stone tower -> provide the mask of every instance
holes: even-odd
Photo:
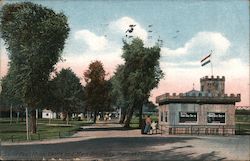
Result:
[[[213,96],[220,96],[224,94],[225,92],[225,78],[223,75],[221,78],[218,76],[216,77],[212,76],[210,77],[206,76],[200,79],[200,85],[201,89],[200,90],[205,93],[209,93]]]

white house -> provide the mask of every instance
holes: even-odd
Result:
[[[55,119],[56,117],[56,113],[51,111],[51,110],[44,109],[42,112],[42,118],[51,119]]]

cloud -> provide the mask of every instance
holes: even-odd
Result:
[[[130,27],[128,26],[132,24],[136,25],[134,28],[132,35],[135,37],[137,36],[146,42],[147,38],[147,32],[137,21],[132,18],[128,17],[122,17],[118,19],[109,23],[108,27],[108,31],[107,37],[103,36],[99,36],[95,33],[94,33],[87,29],[83,29],[79,30],[74,33],[74,38],[76,42],[76,46],[78,46],[78,50],[73,53],[68,53],[63,57],[67,60],[64,62],[62,62],[57,65],[58,69],[60,69],[63,67],[69,67],[71,66],[73,70],[75,70],[77,75],[81,77],[83,70],[86,70],[88,66],[92,61],[97,60],[101,60],[103,63],[105,68],[110,75],[112,75],[117,65],[124,63],[121,57],[122,53],[122,46],[121,41],[122,36],[125,36],[126,30]],[[87,48],[82,49],[82,45],[80,44],[87,45]],[[118,39],[119,36],[119,41]]]
[[[100,54],[96,54],[95,51],[91,51],[87,50],[82,52],[77,55],[73,54],[70,54],[63,57],[67,60],[63,62],[59,62],[56,67],[57,67],[57,70],[62,70],[60,69],[69,67],[75,72],[78,77],[83,78],[83,72],[87,70],[90,63],[96,60],[98,60],[102,62],[105,70],[108,74],[108,77],[112,76],[118,64],[122,64],[124,63],[122,58],[121,57],[122,50],[118,48],[116,50],[115,48],[112,52],[108,50],[100,52],[102,53]],[[84,84],[83,80],[82,78],[82,83]]]
[[[80,31],[75,32],[74,37],[76,40],[83,40],[86,45],[87,45],[90,50],[97,51],[103,50],[107,47],[108,43],[107,39],[103,36],[98,36],[94,33],[89,31],[90,30],[83,29],[82,30],[78,30]]]
[[[243,62],[240,58],[230,58],[232,59],[221,61],[219,64],[218,62],[219,66],[217,69],[220,74],[224,73],[229,76],[231,77],[238,78],[236,79],[240,78],[244,78],[244,76],[247,80],[247,74],[249,69],[248,68],[248,64]]]
[[[134,24],[132,25],[137,25],[134,28],[134,29],[131,35],[135,37],[139,37],[140,38],[144,41],[146,41],[148,36],[148,34],[147,32],[137,21],[130,17],[123,17],[115,21],[112,21],[109,26],[112,31],[114,31],[118,33],[123,34],[125,37],[125,32],[129,29],[129,25]]]
[[[151,92],[152,95],[151,100],[155,101],[155,96],[168,92],[172,93],[173,92],[180,93],[188,91],[193,88],[193,82],[195,85],[195,89],[200,89],[199,80],[200,78],[207,75],[211,75],[211,69],[210,64],[201,68],[200,62],[201,58],[208,54],[209,50],[214,50],[213,59],[214,75],[225,76],[226,78],[226,93],[241,93],[244,101],[239,104],[246,104],[247,90],[247,80],[246,76],[247,70],[247,64],[244,64],[241,59],[237,58],[225,59],[226,54],[231,52],[229,50],[231,45],[230,41],[221,33],[217,32],[198,32],[181,47],[175,49],[171,49],[166,46],[162,48],[162,57],[160,61],[160,65],[165,75],[165,79],[160,82],[159,87]],[[110,37],[97,36],[96,34],[84,29],[80,30],[75,33],[75,39],[82,40],[89,47],[85,50],[81,51],[74,56],[66,56],[67,61],[58,64],[58,68],[66,67],[68,66],[72,68],[80,78],[83,76],[83,72],[87,69],[90,63],[95,60],[102,60],[105,69],[111,77],[117,65],[123,63],[121,56],[122,52],[121,45],[113,39],[119,37],[113,33],[124,34],[130,24],[136,24],[137,30],[135,30],[134,34],[142,39],[146,42],[147,36],[146,30],[142,28],[140,24],[131,18],[127,17],[123,17],[110,23],[109,28],[110,32],[115,36],[111,39],[106,39]],[[241,86],[239,86],[237,80],[241,81]]]
[[[239,105],[245,105],[249,102],[247,101],[248,91],[248,75],[247,77],[248,69],[248,65],[241,58],[231,57],[229,56],[232,51],[231,47],[231,43],[222,33],[216,32],[199,32],[196,34],[182,46],[176,49],[171,49],[166,46],[162,48],[161,52],[162,56],[160,64],[161,68],[165,74],[165,79],[160,81],[159,88],[152,91],[152,95],[151,99],[154,101],[155,96],[162,94],[167,92],[172,93],[174,92],[179,93],[187,92],[193,88],[192,84],[195,83],[195,89],[199,90],[200,86],[199,81],[200,78],[207,75],[211,77],[211,63],[201,68],[200,60],[208,54],[209,50],[214,50],[212,58],[213,72],[213,76],[225,76],[226,80],[226,84],[225,88],[227,94],[234,93],[241,93],[242,98],[242,102],[236,104]]]
[[[171,49],[167,47],[163,47],[162,50],[162,55],[175,56],[186,55],[195,54],[200,56],[205,54],[209,52],[210,50],[214,50],[214,52],[221,55],[226,53],[229,48],[231,44],[229,40],[224,36],[220,33],[216,32],[199,32],[192,38],[187,42],[183,45],[185,46],[175,49]]]
[[[110,76],[112,76],[114,71],[115,71],[117,65],[123,63],[123,59],[121,58],[122,50],[122,44],[118,41],[115,39],[119,36],[115,35],[111,35],[113,34],[111,29],[109,25],[108,31],[112,33],[105,36],[99,36],[95,33],[94,33],[87,29],[83,29],[79,30],[74,33],[75,45],[75,47],[79,47],[77,48],[79,49],[73,52],[70,52],[63,56],[66,60],[65,62],[61,62],[57,64],[58,71],[62,68],[71,67],[79,77],[82,77],[83,73],[83,71],[87,70],[89,64],[94,61],[96,60],[100,60],[103,64],[105,69],[109,75]],[[85,45],[87,46],[83,48],[84,44]],[[111,37],[114,36],[116,37]]]

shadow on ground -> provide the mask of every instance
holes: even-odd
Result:
[[[214,151],[209,153],[205,153],[194,157],[192,151],[192,145],[187,145],[179,147],[173,146],[177,143],[184,143],[189,140],[196,139],[200,139],[195,137],[169,137],[171,138],[163,137],[114,137],[110,138],[99,138],[80,141],[74,142],[51,144],[35,145],[10,145],[2,146],[1,153],[2,158],[7,160],[14,160],[18,159],[23,160],[30,160],[52,159],[52,158],[59,159],[59,158],[64,159],[80,158],[84,160],[106,159],[111,160],[220,160],[225,159],[218,156],[217,152]],[[156,146],[163,146],[171,143],[171,148],[163,150],[150,150]],[[179,152],[178,149],[184,149],[185,152]]]
[[[136,130],[139,128],[134,128],[130,127],[126,128],[127,127],[105,127],[107,128],[101,127],[100,128],[98,127],[96,128],[82,128],[77,131],[113,131],[111,130],[121,131]]]

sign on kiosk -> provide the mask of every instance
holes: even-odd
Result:
[[[210,123],[225,123],[225,113],[220,113],[208,112],[207,117],[207,122]]]

